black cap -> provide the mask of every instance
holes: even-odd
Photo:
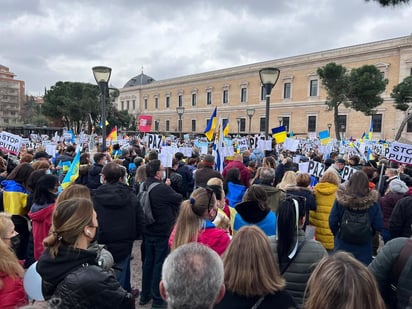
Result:
[[[337,160],[334,162],[339,163],[345,164],[346,163],[344,159],[343,158],[340,158],[336,159]]]
[[[52,156],[47,153],[48,152],[42,151],[38,151],[40,152],[36,152],[33,158],[35,160],[42,158],[45,158],[50,159]]]

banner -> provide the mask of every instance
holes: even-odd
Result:
[[[149,132],[151,131],[152,121],[152,116],[148,115],[139,115],[138,122],[139,131],[142,132]]]
[[[20,150],[20,146],[22,138],[20,136],[16,135],[6,132],[1,132],[0,135],[0,149],[5,152],[17,156]]]
[[[398,142],[393,142],[391,146],[389,147],[389,151],[387,157],[387,159],[401,163],[411,165],[412,163],[412,145],[400,143]]]

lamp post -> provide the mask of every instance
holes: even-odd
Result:
[[[269,114],[270,96],[272,89],[276,83],[279,77],[280,71],[278,68],[264,68],[259,71],[259,74],[261,82],[265,88],[266,96],[266,109],[265,118],[266,116],[265,123],[265,133],[266,139],[269,139]]]
[[[330,134],[332,125],[331,123],[328,123],[327,126],[329,132],[329,136],[330,138]]]
[[[111,68],[103,66],[97,66],[92,68],[93,74],[97,84],[98,84],[100,90],[101,100],[101,110],[102,116],[101,114],[102,132],[102,151],[106,150],[106,96],[108,92],[108,83],[110,79],[111,73]]]
[[[181,106],[177,106],[179,107],[176,107],[176,111],[179,117],[179,126],[178,124],[179,130],[179,135],[181,139],[182,136],[182,117],[184,113],[185,109],[185,108]]]
[[[237,137],[241,136],[240,135],[240,117],[238,117],[236,118],[237,124]]]
[[[251,134],[251,126],[252,118],[255,112],[255,109],[253,108],[248,108],[247,110],[247,114],[249,118],[249,134]]]
[[[279,125],[280,126],[282,126],[283,118],[284,117],[280,116],[278,117]]]

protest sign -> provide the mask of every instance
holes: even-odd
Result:
[[[16,135],[6,132],[1,132],[0,135],[0,149],[7,153],[9,153],[17,156],[20,150],[20,146],[22,138],[20,136]]]
[[[386,157],[390,160],[405,164],[411,165],[412,163],[412,145],[400,143],[398,142],[393,142],[391,146],[389,147],[389,151]]]
[[[151,149],[160,149],[160,148],[162,141],[162,135],[149,134],[147,138],[148,144],[148,148]]]

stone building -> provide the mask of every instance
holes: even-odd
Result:
[[[182,131],[186,133],[202,133],[214,107],[217,107],[217,118],[228,119],[232,133],[250,133],[265,132],[265,101],[264,90],[260,82],[259,70],[265,67],[276,67],[280,69],[280,77],[271,94],[269,129],[283,123],[291,131],[303,137],[316,135],[316,132],[330,128],[331,136],[336,137],[332,112],[327,110],[325,103],[326,93],[316,72],[317,68],[332,62],[343,65],[349,70],[366,64],[375,65],[389,81],[385,91],[382,95],[384,102],[373,116],[366,116],[349,108],[339,107],[339,132],[346,137],[359,138],[363,132],[368,132],[372,121],[374,130],[373,138],[392,139],[405,115],[394,108],[390,94],[394,86],[412,73],[412,35],[398,38],[312,53],[191,75],[157,81],[143,73],[133,78],[121,89],[116,103],[118,108],[135,115],[145,114],[153,116],[152,131],[177,133],[179,128],[176,107],[181,106],[185,107],[182,119]],[[412,138],[412,121],[405,129],[403,137]]]
[[[15,75],[14,73],[10,72],[9,68],[3,65],[0,65],[0,125],[19,124],[20,122],[20,110],[23,104],[25,96],[25,85],[24,81],[14,79]]]

